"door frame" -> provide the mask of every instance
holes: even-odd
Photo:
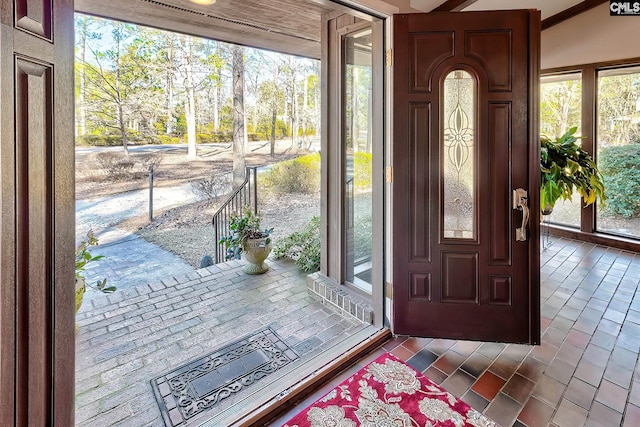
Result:
[[[372,230],[382,230],[372,235],[372,293],[370,297],[373,310],[373,325],[380,328],[388,324],[385,314],[385,258],[389,221],[387,216],[386,193],[384,174],[390,138],[388,94],[388,68],[384,64],[384,48],[388,43],[391,16],[373,10],[365,12],[346,15],[341,12],[326,15],[323,19],[322,34],[323,46],[321,59],[322,97],[322,133],[321,222],[321,274],[337,284],[345,285],[345,261],[346,249],[344,229],[345,200],[343,190],[345,157],[342,144],[343,122],[343,87],[342,83],[343,59],[342,39],[346,35],[363,28],[366,24],[355,22],[355,18],[366,20],[374,32],[374,44],[372,50],[372,69],[373,139],[373,171]],[[361,291],[346,284],[355,293],[368,298]],[[362,9],[361,5],[354,3],[354,7]]]

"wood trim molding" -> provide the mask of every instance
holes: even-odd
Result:
[[[275,418],[296,405],[305,398],[328,382],[341,372],[353,365],[360,359],[380,347],[393,337],[389,329],[383,329],[366,341],[348,351],[338,358],[329,363],[322,369],[302,380],[295,386],[288,390],[288,393],[283,396],[278,400],[273,401],[253,412],[248,416],[240,420],[233,425],[236,427],[246,427],[260,425],[264,425]]]
[[[625,237],[594,232],[594,233],[583,232],[577,229],[553,224],[548,224],[550,236],[563,237],[586,242],[601,245],[632,252],[640,252],[640,241],[635,240]]]
[[[469,6],[477,2],[479,0],[447,0],[442,4],[431,11],[432,12],[456,12],[460,11]]]
[[[556,25],[564,21],[572,18],[578,15],[602,4],[607,2],[607,0],[585,0],[579,3],[552,16],[547,18],[542,21],[541,29],[544,30]]]
[[[596,69],[596,70],[608,68],[620,67],[635,66],[640,65],[640,57],[631,58],[615,60],[584,64],[570,66],[553,68],[541,70],[541,75],[557,74],[583,71],[586,69]]]

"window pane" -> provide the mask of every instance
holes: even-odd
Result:
[[[631,237],[640,237],[640,67],[603,71],[599,73],[598,86],[597,161],[605,181],[605,189],[608,200],[603,210],[597,208],[597,230],[603,232]]]
[[[451,238],[472,239],[476,237],[475,222],[474,178],[475,164],[474,144],[475,80],[469,73],[461,70],[455,70],[450,73],[445,80],[444,87],[444,152],[443,156],[444,184],[444,238]]]
[[[372,39],[372,30],[369,28],[357,33],[349,34],[344,37],[345,58],[344,75],[344,125],[345,181],[344,185],[345,215],[346,275],[346,280],[367,292],[371,293],[372,245],[372,140],[372,59],[371,55]]]
[[[580,73],[567,74],[542,77],[540,90],[541,96],[541,134],[554,138],[562,135],[572,127],[578,127],[577,135],[580,135],[581,123],[581,100],[582,82]],[[551,223],[580,228],[581,202],[579,194],[574,193],[571,200],[559,200],[555,205],[552,213],[546,219]]]

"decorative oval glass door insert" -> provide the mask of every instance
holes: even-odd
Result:
[[[444,82],[443,122],[443,151],[442,155],[443,169],[442,179],[443,197],[443,238],[476,240],[476,202],[475,198],[476,190],[476,156],[474,144],[475,104],[475,80],[473,76],[464,70],[454,70],[448,74]]]

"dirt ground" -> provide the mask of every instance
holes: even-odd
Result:
[[[136,233],[144,239],[176,254],[195,267],[199,267],[203,255],[213,255],[214,240],[211,222],[213,215],[225,198],[221,197],[217,200],[206,200],[181,206],[156,214],[152,222],[145,216],[130,218],[117,225],[120,228]],[[207,148],[199,150],[199,160],[189,161],[184,154],[166,153],[156,154],[162,158],[154,173],[154,186],[172,186],[201,179],[213,174],[229,173],[233,167],[230,149]],[[259,210],[263,217],[262,224],[264,228],[274,228],[273,234],[274,240],[301,228],[315,215],[320,215],[320,193],[316,194],[302,194],[280,195],[258,194]],[[114,181],[108,178],[96,160],[99,154],[91,153],[77,165],[76,180],[76,198],[80,199],[114,194],[149,187],[148,175],[141,173],[132,178]],[[268,146],[246,154],[246,166],[259,166],[271,164],[308,153],[304,151],[282,149],[276,151],[276,157],[269,156]],[[130,154],[134,159],[141,156],[137,154]]]

